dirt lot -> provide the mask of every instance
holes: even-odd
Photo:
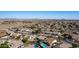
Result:
[[[0,22],[0,29],[4,29],[12,27],[20,27],[25,25],[28,26],[32,25],[34,23],[28,22],[16,21],[3,21],[5,22]]]
[[[6,35],[6,31],[4,30],[0,30],[0,37],[1,37]]]
[[[29,26],[35,23],[24,21],[26,22],[22,21],[3,21],[1,22],[0,23],[0,37],[5,36],[7,31],[8,31],[8,28],[15,27],[20,27],[25,26]]]

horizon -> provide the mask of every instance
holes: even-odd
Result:
[[[79,11],[0,11],[0,18],[5,19],[6,18],[10,18],[23,19],[79,19]]]

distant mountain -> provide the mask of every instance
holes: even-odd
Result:
[[[24,19],[12,18],[0,18],[0,21],[14,21],[12,20],[16,21],[20,20],[18,21],[30,20],[28,21],[36,20],[40,20],[44,21],[51,20],[56,20],[62,21],[66,20],[64,21],[69,20],[74,20],[72,21],[77,20],[79,20],[79,19],[39,19],[35,18],[31,19]]]

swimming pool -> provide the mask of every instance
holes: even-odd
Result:
[[[35,42],[34,47],[37,48],[40,46],[43,48],[47,48],[47,45],[44,43],[42,42],[41,41],[39,46],[37,42],[36,44]]]
[[[47,45],[45,43],[41,42],[40,44],[43,48],[47,48]]]

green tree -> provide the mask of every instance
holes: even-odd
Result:
[[[5,41],[5,42],[0,44],[0,48],[10,48],[7,41]]]
[[[22,41],[24,43],[28,42],[28,38],[23,38]]]
[[[76,44],[72,44],[72,48],[77,48],[79,46]]]
[[[29,46],[27,45],[31,42],[29,42],[27,37],[25,38],[23,38],[22,41],[24,44],[24,46]]]

